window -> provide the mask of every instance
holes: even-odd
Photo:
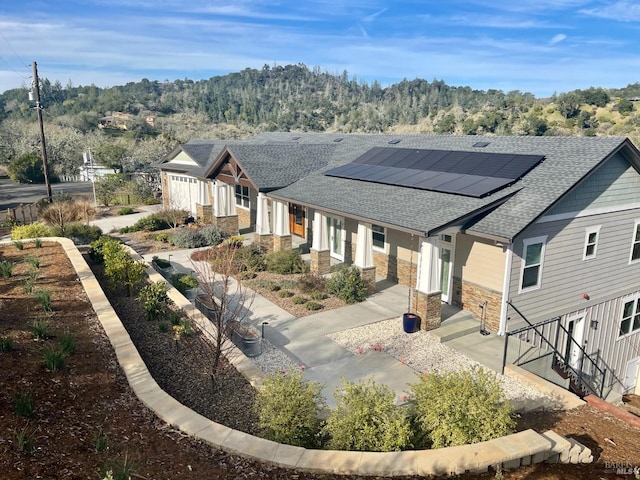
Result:
[[[596,257],[597,246],[599,235],[600,226],[595,227],[591,227],[586,229],[585,238],[585,243],[583,255],[583,260],[594,258]]]
[[[619,337],[621,337],[636,332],[640,330],[640,297],[635,297],[625,301],[623,307],[622,319],[620,325]]]
[[[248,208],[250,207],[249,187],[240,185],[235,185],[235,191],[236,205]]]
[[[372,227],[372,235],[373,247],[376,249],[385,250],[386,236],[386,228],[381,226],[373,224]]]
[[[631,252],[630,263],[640,260],[640,220],[636,220],[634,227],[634,236],[633,236]]]
[[[540,288],[546,237],[538,237],[524,240],[523,251],[523,259],[521,276],[520,291],[526,291]]]

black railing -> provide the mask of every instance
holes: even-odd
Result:
[[[509,300],[507,304],[529,325],[509,332],[505,332],[505,339],[503,355],[502,373],[504,374],[508,353],[509,337],[520,334],[533,329],[540,339],[551,351],[545,353],[521,363],[517,360],[519,366],[540,359],[553,354],[552,367],[561,363],[564,370],[582,390],[590,392],[602,398],[606,376],[606,368],[601,368],[597,363],[585,350],[583,346],[578,344],[567,329],[560,322],[561,318],[557,317],[534,324],[529,321]],[[557,322],[555,339],[553,344],[549,341],[542,330],[543,326]],[[558,351],[558,345],[561,329],[568,337],[570,347],[564,355]],[[574,345],[579,351],[579,364],[575,368],[569,360],[570,353]],[[592,374],[585,374],[587,369]]]

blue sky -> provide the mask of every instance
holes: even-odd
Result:
[[[332,0],[188,0],[21,0],[0,3],[0,92],[31,84],[31,62],[37,61],[40,76],[65,84],[109,86],[145,79],[162,81],[187,78],[197,80],[249,68],[302,63],[332,73],[348,72],[349,76],[368,81],[378,80],[383,86],[408,78],[440,79],[451,85],[462,85],[484,90],[491,88],[532,92],[539,97],[590,86],[621,87],[640,81],[640,2],[628,0],[442,0],[438,1]]]

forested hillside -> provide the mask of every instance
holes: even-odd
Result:
[[[298,64],[245,70],[200,81],[185,80],[154,82],[147,80],[109,88],[65,85],[42,80],[41,94],[49,156],[54,173],[61,176],[74,174],[81,163],[82,153],[91,148],[98,162],[128,170],[146,169],[179,143],[195,137],[241,138],[259,131],[307,131],[530,135],[625,135],[640,144],[640,102],[630,100],[640,97],[640,82],[615,91],[595,88],[558,94],[548,99],[536,99],[531,93],[473,90],[468,87],[450,86],[439,80],[405,80],[387,87],[350,78],[347,73],[335,75]],[[13,89],[0,94],[0,165],[37,165],[39,140],[35,112],[25,89]],[[100,119],[116,112],[129,114],[125,129],[98,128]]]

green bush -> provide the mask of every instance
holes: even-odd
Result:
[[[19,240],[31,238],[42,237],[48,237],[53,236],[52,230],[48,226],[38,223],[34,223],[26,225],[20,225],[14,226],[11,230],[11,240]]]
[[[294,274],[307,272],[307,267],[298,250],[280,250],[282,251],[271,252],[267,254],[265,258],[266,262],[266,269],[269,271],[280,274]]]
[[[308,299],[305,298],[301,296],[293,296],[291,300],[293,304],[299,305],[307,303]]]
[[[118,242],[118,240],[111,237],[105,235],[100,237],[92,242],[90,244],[88,251],[89,256],[97,263],[103,263],[104,259],[103,250],[105,244],[115,241]]]
[[[324,292],[326,288],[327,279],[321,275],[316,272],[309,272],[299,277],[298,283],[300,290],[304,293],[310,293],[316,291],[320,292]]]
[[[102,250],[105,268],[105,274],[112,288],[116,288],[122,286],[126,286],[126,295],[131,297],[132,289],[140,284],[143,280],[146,274],[147,264],[143,261],[134,261],[129,254],[123,245],[114,239],[113,241],[104,243]]]
[[[475,368],[469,371],[441,374],[434,374],[420,377],[420,382],[412,386],[412,415],[419,439],[429,447],[436,448],[480,442],[507,435],[514,431],[513,407],[509,401],[505,400],[502,389],[495,375],[481,368]]]
[[[175,232],[173,235],[173,243],[176,247],[183,248],[198,248],[206,246],[206,241],[204,237],[198,232],[189,228],[185,228]]]
[[[149,320],[154,320],[159,318],[165,314],[169,306],[172,302],[167,293],[167,284],[163,281],[159,281],[143,287],[140,291],[137,300],[143,302],[143,307]]]
[[[75,222],[70,224],[66,225],[63,232],[57,227],[52,227],[52,232],[54,236],[62,236],[70,239],[77,245],[82,245],[89,244],[102,236],[102,231],[98,226],[87,225],[80,222]]]
[[[259,418],[259,425],[263,437],[281,443],[309,448],[319,447],[319,434],[321,430],[320,414],[325,405],[321,392],[322,388],[320,384],[308,381],[304,379],[301,372],[294,372],[285,375],[281,374],[271,374],[265,380],[262,389],[257,392],[255,408]]]
[[[64,363],[66,356],[62,349],[59,347],[49,346],[45,346],[42,353],[43,359],[45,366],[49,371],[54,372],[61,370],[64,366]]]
[[[349,267],[344,265],[337,270],[327,282],[326,286],[329,293],[333,294],[348,304],[360,302],[365,300],[368,289],[367,283],[363,280],[357,267]]]
[[[8,278],[12,276],[13,272],[14,263],[10,261],[6,260],[2,261],[0,261],[0,274],[4,278]]]
[[[265,251],[263,247],[257,244],[252,244],[247,246],[243,246],[237,249],[234,259],[241,263],[243,271],[256,272],[264,271],[266,267],[265,256]]]
[[[323,307],[323,305],[314,301],[308,301],[305,306],[308,309],[306,310],[315,311],[322,309]]]
[[[294,293],[288,290],[281,290],[278,292],[278,296],[281,298],[289,298],[294,296]]]
[[[394,404],[395,394],[385,385],[378,385],[371,379],[354,383],[343,378],[341,387],[333,394],[338,403],[328,416],[324,430],[330,437],[328,445],[330,449],[364,451],[398,451],[410,447],[411,435],[411,428],[409,420],[405,412]]]
[[[328,296],[324,292],[320,291],[312,291],[310,295],[311,299],[316,301],[320,301],[326,299]]]
[[[159,233],[154,236],[154,240],[157,241],[164,243],[169,243],[171,237],[168,233],[164,232],[160,233]]]
[[[152,214],[138,220],[133,226],[129,227],[129,231],[153,231],[162,230],[170,228],[170,225],[158,214]]]
[[[190,275],[177,273],[170,276],[169,280],[174,287],[179,291],[183,293],[188,289],[194,288],[198,286],[198,280]]]
[[[13,243],[13,245],[19,250],[23,250],[24,248],[24,244],[22,241],[18,240],[14,240]]]
[[[129,207],[124,207],[120,209],[117,212],[118,215],[129,215],[134,213],[134,212],[133,208]]]
[[[199,232],[205,240],[207,246],[216,246],[221,243],[227,236],[223,230],[216,226],[210,225],[200,229]]]
[[[21,417],[26,418],[33,418],[34,414],[34,405],[33,398],[30,392],[18,392],[14,397],[14,409],[17,414]]]
[[[0,337],[0,352],[4,353],[13,351],[13,340],[9,337]]]

